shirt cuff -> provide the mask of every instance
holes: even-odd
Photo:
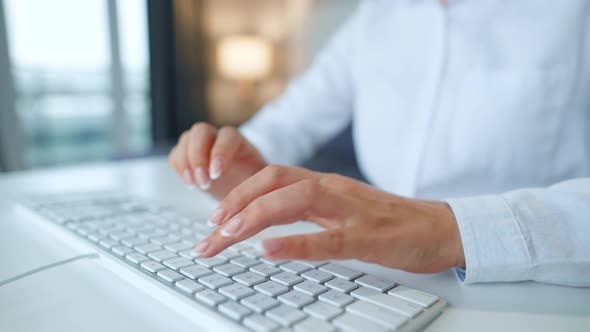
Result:
[[[466,267],[464,273],[457,271],[460,278],[462,273],[465,283],[511,281],[526,280],[531,264],[530,254],[519,223],[515,217],[512,208],[502,196],[482,196],[470,198],[450,199],[446,200],[455,214],[463,244]]]

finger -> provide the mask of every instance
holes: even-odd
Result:
[[[188,132],[184,132],[180,137],[177,145],[176,145],[171,153],[170,159],[179,176],[183,177],[186,184],[190,186],[194,185],[194,181],[191,174],[188,170],[188,164],[186,156],[185,157],[186,146],[188,143]]]
[[[313,178],[317,177],[315,173],[301,168],[275,165],[270,165],[244,181],[233,189],[213,212],[208,221],[209,226],[213,226],[223,224],[237,213],[243,209],[254,200],[274,190],[297,182],[307,178]]]
[[[209,176],[211,180],[216,180],[228,166],[234,158],[236,153],[245,140],[236,128],[227,126],[228,127],[222,127],[218,132],[216,140],[211,150],[209,170]]]
[[[210,180],[207,171],[209,164],[209,154],[212,146],[216,138],[217,131],[212,125],[201,122],[194,125],[190,130],[188,142],[185,153],[186,153],[188,162],[189,169],[195,181],[201,189],[206,190],[210,187]]]
[[[177,146],[174,146],[169,153],[168,158],[168,162],[170,165],[175,171],[179,176],[182,176],[182,173],[179,167],[178,162],[178,150]]]
[[[283,259],[318,260],[339,259],[354,259],[364,257],[367,250],[370,250],[370,244],[366,239],[359,236],[359,232],[352,228],[343,228],[303,235],[296,235],[278,238],[274,238],[263,241],[263,247],[265,251],[265,256],[270,258]]]
[[[215,255],[230,246],[236,243],[248,238],[273,225],[279,225],[297,221],[302,219],[312,207],[315,204],[321,203],[321,195],[318,191],[317,181],[307,179],[291,185],[280,188],[256,199],[240,212],[220,227],[219,227],[203,242],[207,243],[207,250],[200,251],[202,256],[207,257]]]

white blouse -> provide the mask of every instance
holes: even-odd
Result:
[[[444,199],[450,204],[458,220],[466,258],[466,282],[533,280],[574,285],[590,285],[590,179],[582,179],[553,187],[504,193],[518,188],[543,187],[568,179],[590,177],[590,8],[586,0],[452,1],[446,7],[436,0],[365,0],[319,55],[308,70],[290,83],[284,94],[265,107],[240,129],[271,163],[295,164],[304,160],[352,121],[355,148],[362,172],[374,185],[396,194],[424,198]]]

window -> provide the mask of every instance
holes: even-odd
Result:
[[[16,109],[25,140],[25,160],[28,167],[47,166],[81,161],[102,160],[141,153],[150,148],[149,84],[146,9],[145,0],[55,0],[49,1],[27,0],[4,0],[10,56],[16,91]]]

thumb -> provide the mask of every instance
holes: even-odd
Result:
[[[335,229],[312,234],[296,235],[278,238],[274,238],[263,241],[262,245],[265,251],[265,257],[280,259],[323,260],[332,259],[351,259],[363,257],[366,249],[363,241],[353,234],[350,229]]]

